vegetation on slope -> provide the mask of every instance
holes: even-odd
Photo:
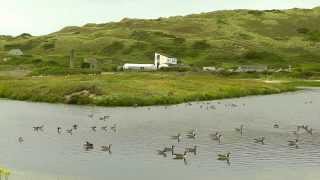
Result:
[[[151,20],[133,19],[126,18],[121,21],[103,24],[88,24],[82,27],[67,27],[57,32],[48,35],[34,37],[28,34],[23,34],[17,37],[0,36],[0,68],[5,70],[22,69],[37,70],[37,74],[58,69],[67,70],[68,64],[68,56],[72,48],[76,53],[77,67],[85,57],[94,57],[98,59],[102,70],[107,71],[115,70],[117,66],[127,62],[136,63],[152,63],[153,52],[162,52],[179,58],[180,62],[194,67],[211,66],[233,67],[242,64],[265,64],[271,67],[286,67],[290,64],[303,71],[320,71],[320,8],[313,9],[269,10],[262,11],[246,10],[220,11],[184,16],[179,16],[167,18],[160,18]],[[14,57],[9,61],[2,63],[1,59],[7,56],[7,51],[14,48],[21,48],[27,55],[18,58]]]

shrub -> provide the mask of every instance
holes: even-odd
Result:
[[[249,13],[247,14],[250,14],[259,16],[264,14],[264,12],[262,11],[255,10],[251,10],[247,12]]]
[[[46,43],[42,45],[42,48],[46,50],[54,49],[55,47],[55,43]]]
[[[311,31],[307,28],[298,28],[297,31],[298,33],[305,34],[309,33]]]
[[[104,53],[107,53],[114,54],[121,50],[125,47],[124,43],[119,41],[116,41],[112,42],[112,43],[103,49]]]
[[[318,31],[313,31],[308,33],[308,38],[307,39],[311,41],[318,42],[320,41],[320,31],[316,30]]]
[[[210,44],[208,44],[206,40],[199,40],[201,41],[197,41],[193,43],[192,48],[199,50],[205,50],[210,48],[211,47]]]

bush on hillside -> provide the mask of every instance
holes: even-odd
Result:
[[[298,27],[297,32],[301,34],[306,34],[310,32],[311,31],[307,28],[303,28],[305,27],[301,28],[299,28]]]
[[[308,33],[308,38],[307,39],[311,41],[318,42],[320,42],[320,31],[316,30],[318,31],[313,31]]]
[[[194,49],[201,50],[205,50],[210,48],[211,46],[212,45],[208,44],[206,40],[199,40],[201,41],[197,41],[193,43],[192,48]]]
[[[125,47],[124,43],[120,41],[115,41],[113,42],[109,45],[104,48],[103,51],[106,54],[114,54],[121,50]]]

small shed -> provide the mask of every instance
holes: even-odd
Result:
[[[23,51],[20,49],[11,49],[8,53],[8,55],[13,56],[20,56],[24,55]]]
[[[213,66],[209,67],[203,67],[203,71],[212,71],[213,72],[217,70],[217,68]]]
[[[234,72],[266,72],[268,69],[268,67],[264,65],[248,65],[246,66],[242,66],[238,67],[238,69]]]

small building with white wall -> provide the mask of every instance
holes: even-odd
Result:
[[[177,59],[177,58],[167,56],[159,53],[155,53],[154,60],[154,64],[131,64],[127,63],[123,65],[123,70],[140,70],[144,71],[161,69],[162,68],[166,68],[171,66],[176,65],[178,64]]]
[[[171,65],[177,65],[178,61],[177,62],[177,58],[173,57],[170,57],[159,53],[155,53],[154,62],[154,63],[157,68],[158,69],[166,67],[169,67]]]
[[[8,55],[13,56],[20,56],[24,55],[23,51],[20,49],[11,49],[8,53]]]
[[[212,66],[208,67],[203,67],[203,71],[210,71],[214,72],[218,69],[216,67]]]

